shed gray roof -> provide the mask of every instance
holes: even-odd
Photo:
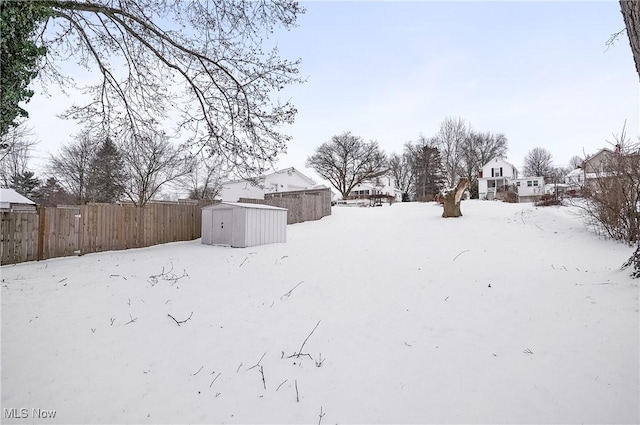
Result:
[[[272,210],[278,210],[287,211],[287,209],[263,204],[244,203],[232,202],[225,202],[227,201],[207,206],[201,209],[213,209],[220,208],[223,206],[227,206],[245,208],[259,209]]]

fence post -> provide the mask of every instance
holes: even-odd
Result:
[[[44,238],[45,234],[46,212],[46,207],[42,206],[43,205],[38,205],[36,211],[37,209],[38,219],[39,217],[38,224],[37,252],[37,260],[39,261],[44,259]]]

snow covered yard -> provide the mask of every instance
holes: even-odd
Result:
[[[433,204],[399,204],[374,208],[333,208],[333,215],[318,221],[288,226],[288,243],[239,249],[201,245],[200,240],[127,251],[110,252],[2,267],[2,403],[4,423],[499,423],[636,423],[640,420],[638,283],[617,269],[632,249],[594,236],[568,208],[536,208],[530,204],[464,201],[460,219],[440,219],[442,208]],[[56,411],[53,419],[34,419],[37,409]],[[26,410],[28,419],[8,419],[8,409],[19,417]]]

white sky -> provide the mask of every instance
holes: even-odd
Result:
[[[293,166],[319,180],[316,174],[304,168],[305,161],[315,148],[336,134],[349,131],[368,140],[377,140],[387,153],[400,153],[405,142],[417,139],[420,133],[429,136],[435,134],[441,121],[448,116],[461,116],[477,130],[505,133],[508,139],[508,160],[520,168],[527,151],[541,146],[551,152],[556,165],[566,166],[571,156],[594,153],[620,132],[625,121],[628,135],[637,140],[639,133],[639,82],[626,35],[622,35],[614,46],[607,51],[605,44],[611,34],[624,28],[618,2],[517,2],[304,2],[307,12],[298,20],[299,26],[291,31],[278,33],[276,41],[284,58],[302,58],[302,76],[309,78],[307,83],[285,89],[280,95],[284,99],[291,98],[299,112],[295,124],[283,129],[294,138],[276,168]],[[37,93],[27,106],[31,116],[30,122],[41,142],[35,155],[40,161],[58,150],[79,128],[72,123],[55,118],[73,100],[53,91],[51,97],[44,97],[36,86]]]

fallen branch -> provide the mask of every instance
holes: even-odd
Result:
[[[323,413],[323,409],[321,405],[321,407],[319,417],[318,425],[320,425],[323,417],[325,416],[325,413]]]
[[[171,314],[166,314],[176,322],[179,327],[180,325],[180,324],[184,323],[191,319],[193,312],[191,312],[190,316],[186,319],[182,321],[179,321],[174,318]]]
[[[297,353],[298,354],[294,353],[294,356],[299,357],[302,355],[305,355],[305,354],[302,353],[302,350],[305,345],[310,337],[315,331],[319,325],[321,321],[318,321],[318,322],[311,332],[306,338],[302,344],[300,348]],[[311,359],[311,356],[307,354],[306,355],[308,355]]]
[[[124,324],[127,325],[131,323],[134,323],[137,319],[138,318],[133,318],[130,313],[130,319],[132,319],[128,322]]]
[[[455,261],[461,254],[471,251],[469,250],[466,250],[462,251],[454,257],[452,261]]]
[[[181,279],[185,277],[189,277],[185,270],[183,268],[183,275],[179,276],[175,274],[170,274],[173,270],[173,264],[171,261],[171,268],[165,272],[164,265],[160,274],[149,276],[148,282],[153,286],[158,283],[158,279],[160,278],[165,281],[171,281],[173,286],[179,279]]]
[[[290,297],[290,296],[295,289],[305,281],[302,281],[297,284],[289,291],[279,298],[282,299],[284,297]]]
[[[253,366],[245,370],[247,371],[260,366],[260,362],[262,361],[266,354],[266,352],[265,352],[257,363]]]
[[[287,379],[285,379],[276,389],[277,392],[281,386],[289,380]]]
[[[211,388],[214,382],[218,379],[221,374],[221,373],[222,372],[218,373],[211,383],[209,388]]]
[[[263,366],[261,364],[260,368],[260,372],[262,377],[263,386],[266,391],[266,384],[263,370]]]

